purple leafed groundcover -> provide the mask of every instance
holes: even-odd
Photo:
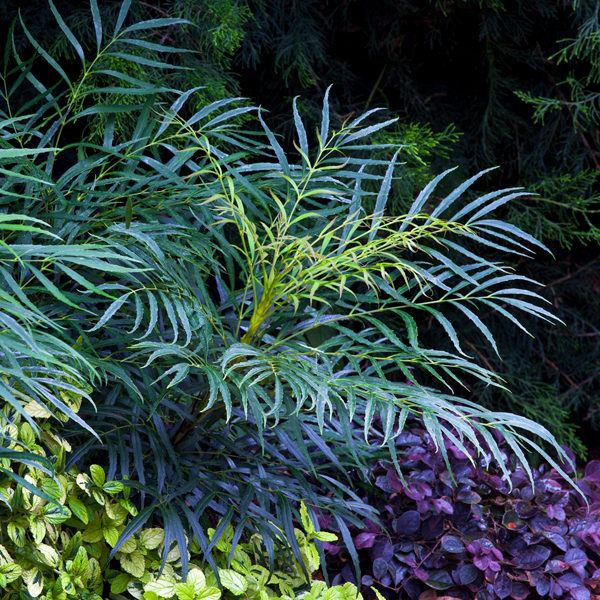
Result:
[[[390,464],[378,463],[372,476],[376,488],[363,499],[379,510],[384,528],[368,521],[363,530],[351,529],[361,564],[363,591],[369,597],[369,586],[374,586],[389,600],[428,598],[447,598],[465,600],[523,599],[554,598],[580,600],[600,600],[600,461],[589,462],[577,484],[590,505],[553,470],[542,467],[534,471],[534,486],[520,466],[507,455],[505,464],[511,465],[511,487],[497,467],[473,466],[464,454],[451,444],[446,445],[454,480],[442,457],[425,430],[411,429],[398,437],[398,451],[404,453],[401,462],[405,485]],[[334,584],[346,581],[356,582],[350,555],[343,545],[325,544],[328,572]],[[321,527],[335,532],[335,523],[322,520]]]

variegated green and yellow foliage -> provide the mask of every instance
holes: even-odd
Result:
[[[286,599],[301,597],[357,600],[357,590],[351,586],[327,588],[324,583],[310,578],[319,568],[321,562],[313,540],[335,541],[336,535],[316,531],[305,506],[300,506],[304,531],[295,528],[296,540],[301,550],[301,562],[279,554],[271,569],[266,568],[263,540],[256,534],[244,543],[232,544],[235,530],[228,524],[217,539],[214,528],[207,531],[210,540],[215,539],[213,568],[205,562],[197,540],[192,540],[187,551],[187,577],[184,576],[180,550],[177,545],[165,546],[165,531],[158,527],[141,528],[115,551],[117,541],[137,511],[128,499],[129,490],[121,481],[108,481],[101,465],[91,465],[89,474],[79,472],[75,467],[65,470],[65,459],[70,449],[69,443],[52,432],[48,420],[50,413],[31,403],[25,406],[25,412],[37,422],[41,433],[37,439],[30,424],[9,406],[4,408],[4,415],[0,427],[5,443],[2,449],[1,470],[12,475],[0,486],[0,498],[4,504],[0,535],[0,599],[7,600],[20,596],[52,600],[80,599],[93,600],[123,599],[231,600],[242,596],[249,600]],[[71,407],[77,411],[77,399],[72,399]]]

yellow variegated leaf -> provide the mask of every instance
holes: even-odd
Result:
[[[1,433],[3,438],[8,438],[14,440],[18,439],[19,431],[16,425],[9,423],[11,424],[3,425]],[[15,447],[15,443],[11,442],[8,447],[13,448]]]
[[[2,545],[0,545],[0,565],[11,564],[14,562],[10,554],[6,548]]]
[[[43,562],[49,566],[54,568],[58,566],[60,562],[60,558],[58,553],[52,546],[43,543],[38,545],[37,550],[41,555]]]
[[[10,582],[15,581],[21,577],[23,570],[21,566],[17,564],[7,564],[0,567],[0,571],[4,576],[7,583],[12,583]]]
[[[46,534],[46,528],[42,520],[35,515],[31,515],[30,520],[30,531],[32,535],[35,546],[36,545],[40,544],[43,540]]]
[[[57,541],[59,537],[59,530],[56,525],[48,521],[47,520],[45,524],[46,526],[47,535],[48,537],[50,542],[53,543]]]
[[[44,506],[42,511],[43,517],[47,522],[55,525],[62,523],[71,517],[71,512],[66,506],[58,504],[48,504]]]
[[[68,570],[70,574],[76,577],[81,575],[85,573],[87,569],[88,563],[88,558],[86,550],[84,547],[79,547],[75,557],[72,561],[69,569]]]
[[[102,534],[107,543],[112,547],[114,547],[118,541],[119,533],[118,529],[114,526],[103,526],[102,529]]]
[[[133,503],[128,500],[123,499],[119,499],[119,503],[131,516],[135,516],[139,513],[136,507]],[[126,491],[129,488],[125,488]]]
[[[60,489],[59,498],[59,502],[62,504],[66,503],[68,491],[69,491],[69,483],[67,479],[64,474],[59,474],[57,477],[59,484],[59,491]]]
[[[200,592],[196,597],[195,600],[221,600],[221,592],[218,588],[214,587],[207,587]]]
[[[239,595],[243,594],[247,588],[247,582],[242,575],[231,569],[219,569],[218,571],[222,586],[234,594]]]
[[[195,568],[190,568],[186,582],[192,585],[196,594],[206,587],[206,579],[203,572],[199,569]]]
[[[65,549],[70,542],[72,538],[71,537],[66,531],[61,531],[60,534],[60,542],[62,547]]]
[[[32,597],[36,598],[42,593],[44,584],[44,580],[42,572],[37,568],[33,568],[32,570],[22,572],[22,577],[26,584],[27,590]]]
[[[45,409],[42,405],[35,401],[32,401],[25,405],[24,409],[26,413],[30,416],[34,418],[43,419],[51,417],[51,413]]]
[[[91,493],[95,501],[100,505],[104,506],[106,501],[106,499],[103,493],[95,489],[93,489]]]
[[[88,561],[87,567],[82,577],[83,581],[84,581],[86,586],[91,587],[100,581],[102,574],[99,562],[96,558],[90,557]]]
[[[120,564],[124,571],[132,575],[137,578],[139,578],[144,574],[145,568],[145,557],[137,550],[127,554],[121,554],[119,557]]]
[[[24,546],[26,542],[26,532],[24,527],[17,523],[13,522],[9,522],[7,526],[7,532],[8,536],[13,543],[19,548]]]
[[[69,595],[73,595],[76,591],[75,584],[73,578],[67,573],[64,572],[59,575],[58,582],[61,588]]]
[[[140,536],[140,542],[143,547],[149,550],[152,550],[158,548],[158,546],[162,544],[164,539],[164,533],[163,529],[159,528],[148,528],[141,531]]]
[[[127,554],[133,552],[137,549],[137,544],[135,539],[132,535],[122,544],[119,550],[120,554],[121,553]]]
[[[41,438],[51,449],[56,448],[63,448],[67,452],[71,452],[72,448],[69,442],[63,438],[57,435],[50,431],[42,431]]]
[[[91,490],[93,486],[93,483],[88,475],[80,473],[76,477],[76,482],[79,487],[89,496],[91,495]]]
[[[83,540],[89,543],[96,543],[102,540],[103,538],[102,523],[98,520],[96,520],[91,522],[87,528],[82,532]]]
[[[174,582],[168,580],[163,578],[160,578],[145,585],[144,586],[144,590],[150,592],[154,592],[160,598],[170,598],[175,595],[174,586]]]

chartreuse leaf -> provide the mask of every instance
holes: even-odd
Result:
[[[174,590],[178,600],[193,600],[197,595],[193,585],[187,582],[182,582],[174,584]]]
[[[206,588],[206,578],[201,570],[196,568],[191,568],[186,579],[186,583],[190,584],[193,588],[196,595],[198,595],[202,590]]]
[[[218,588],[214,587],[207,587],[198,594],[197,595],[195,600],[220,600],[222,596],[221,592]]]
[[[308,510],[304,502],[300,502],[300,512],[301,522],[304,529],[306,533],[310,535],[314,533],[314,526],[310,517],[308,513]]]
[[[116,594],[121,594],[125,592],[127,588],[127,586],[131,579],[126,573],[120,573],[111,580],[110,587],[111,593]]]
[[[338,540],[338,536],[335,534],[330,532],[318,531],[320,532],[315,532],[312,537],[320,541],[329,542],[334,542]]]
[[[107,543],[108,543],[111,548],[115,547],[119,538],[119,531],[115,526],[109,525],[102,527],[102,536]]]
[[[248,586],[248,583],[242,575],[231,569],[219,569],[219,577],[223,586],[237,597],[245,592]]]
[[[140,542],[143,547],[149,550],[153,550],[159,547],[163,543],[164,539],[164,530],[160,528],[151,528],[142,530],[139,535]]]
[[[93,483],[97,486],[103,488],[106,478],[104,470],[101,466],[94,464],[90,466],[90,473]]]
[[[169,598],[173,596],[175,592],[175,586],[174,582],[161,578],[159,578],[144,585],[144,590],[147,592],[151,592],[156,593],[158,597],[163,598]]]
[[[121,566],[124,571],[137,578],[141,578],[145,571],[145,559],[143,554],[140,551],[136,550],[130,553],[121,553],[119,560]]]

